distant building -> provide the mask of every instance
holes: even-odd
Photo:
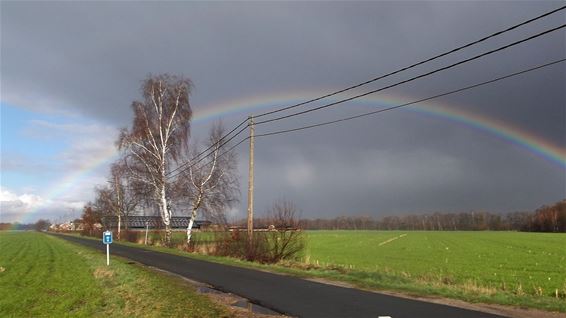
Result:
[[[121,224],[122,228],[126,228],[134,230],[138,229],[141,230],[146,228],[146,226],[150,229],[164,229],[165,227],[160,216],[129,216],[121,218]],[[179,230],[186,229],[189,223],[190,217],[171,217],[171,228],[174,230]],[[115,216],[104,216],[102,219],[102,223],[105,228],[113,229],[118,227],[118,218]],[[205,227],[209,227],[213,222],[202,220],[196,220],[193,225],[193,229],[201,229]]]
[[[73,231],[75,230],[75,226],[73,222],[72,221],[68,221],[64,223],[58,225],[58,230],[61,231]]]

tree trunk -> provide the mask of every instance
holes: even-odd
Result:
[[[166,224],[165,227],[165,242],[166,246],[170,247],[171,245],[172,230],[170,224]]]
[[[189,246],[191,238],[192,233],[192,229],[197,212],[196,209],[193,209],[189,223],[187,229],[187,246]]]
[[[165,226],[165,242],[166,246],[170,246],[171,244],[171,239],[172,233],[170,221],[171,220],[170,215],[171,217],[170,212],[168,206],[167,200],[164,187],[161,190],[161,200],[160,209],[162,220]]]
[[[121,236],[121,216],[122,215],[118,214],[118,223],[117,236],[117,240],[120,240]]]
[[[199,190],[196,202],[194,203],[192,211],[191,216],[187,229],[187,246],[189,245],[191,237],[192,229],[192,227],[196,218],[198,208],[199,208],[202,202],[203,197],[203,193],[199,188]]]

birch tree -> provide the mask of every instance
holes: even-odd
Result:
[[[150,189],[151,199],[158,208],[162,221],[165,226],[165,243],[170,246],[171,238],[171,220],[172,212],[170,208],[171,183],[168,179],[168,172],[171,167],[182,158],[189,136],[192,111],[189,102],[191,82],[185,78],[165,74],[156,76],[149,76],[142,84],[143,101],[134,101],[132,105],[134,117],[132,126],[130,130],[122,129],[118,142],[119,149],[126,152],[126,158],[129,162],[127,166],[136,168],[130,170],[131,178],[143,183]]]
[[[194,162],[188,162],[188,168],[183,171],[177,185],[178,191],[182,193],[186,193],[189,199],[190,213],[188,226],[186,230],[187,240],[187,244],[190,243],[193,226],[199,211],[209,220],[219,223],[226,224],[226,210],[230,208],[239,201],[239,184],[237,178],[237,159],[235,151],[226,152],[229,145],[223,143],[224,128],[221,122],[217,122],[211,129],[207,140],[203,145],[205,149],[211,148],[203,157],[195,158],[198,153],[200,148],[195,144],[191,149],[190,154],[190,158],[194,158]]]

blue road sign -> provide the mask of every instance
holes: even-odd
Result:
[[[112,242],[112,232],[108,231],[105,231],[103,234],[103,243],[106,244],[111,244]]]

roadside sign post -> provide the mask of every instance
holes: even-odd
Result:
[[[106,244],[107,267],[109,264],[109,247],[112,242],[112,232],[110,231],[105,231],[103,234],[103,243]]]

